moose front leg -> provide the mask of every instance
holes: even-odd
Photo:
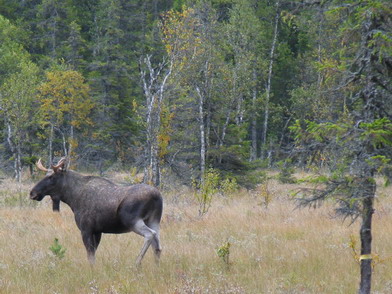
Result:
[[[52,210],[55,212],[59,212],[60,210],[60,197],[55,196],[51,196],[52,202]]]
[[[58,200],[54,200],[53,198],[52,209],[54,212],[59,212],[60,210],[60,201]]]
[[[87,253],[89,262],[93,265],[95,262],[95,253],[97,248],[99,244],[101,239],[102,233],[96,233],[86,232],[82,232],[82,237]]]

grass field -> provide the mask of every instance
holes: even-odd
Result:
[[[319,209],[296,209],[289,195],[296,185],[281,184],[274,180],[268,180],[268,191],[239,192],[229,198],[215,195],[208,213],[202,218],[198,218],[198,206],[194,199],[192,191],[184,188],[164,193],[165,203],[161,232],[163,250],[160,267],[155,266],[152,251],[148,252],[139,271],[133,264],[144,240],[135,234],[104,235],[97,253],[97,262],[93,268],[88,264],[84,247],[70,209],[63,203],[60,214],[52,212],[49,197],[39,204],[28,200],[28,193],[33,183],[19,185],[10,180],[4,180],[0,185],[0,293],[184,293],[356,293],[359,279],[359,266],[353,255],[350,246],[350,236],[354,236],[359,250],[358,223],[351,225],[333,216],[333,203],[327,203]],[[373,293],[392,293],[392,196],[392,188],[379,188],[373,225],[373,250],[379,261],[375,264],[373,276]],[[218,256],[217,250],[227,242],[231,243],[228,263]],[[64,258],[59,258],[50,249],[56,237],[65,251]],[[271,200],[267,208],[264,204],[266,192]]]

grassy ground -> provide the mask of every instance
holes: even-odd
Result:
[[[186,189],[165,193],[165,205],[161,231],[163,250],[160,267],[156,267],[152,252],[147,253],[141,269],[137,270],[133,263],[143,243],[142,238],[132,233],[119,235],[104,235],[97,253],[97,262],[93,268],[88,264],[84,247],[72,213],[64,203],[60,214],[52,212],[49,198],[38,204],[26,199],[32,183],[20,185],[5,179],[0,186],[0,293],[211,293],[356,293],[360,269],[350,249],[350,235],[358,239],[358,223],[352,224],[333,217],[333,203],[327,203],[319,209],[296,209],[288,194],[296,185],[283,185],[274,180],[269,181],[268,188],[254,193],[240,192],[229,198],[215,195],[209,212],[202,218],[198,218],[198,205],[193,200],[193,193]],[[375,266],[373,276],[373,293],[392,293],[392,205],[391,188],[381,188],[378,193],[373,231],[373,250],[381,259]],[[54,238],[58,238],[59,242],[66,250],[64,258],[56,257],[49,248],[53,245]],[[228,263],[218,256],[217,249],[228,242],[231,244]],[[265,205],[266,192],[270,198],[268,209]]]

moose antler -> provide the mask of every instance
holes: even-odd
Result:
[[[64,170],[64,168],[66,161],[66,157],[62,157],[64,158],[61,158],[57,164],[58,165],[52,165],[52,167],[51,167],[55,173],[56,172],[60,169],[63,170]]]
[[[43,166],[41,161],[41,157],[37,162],[36,165],[39,170],[46,172],[48,172],[48,169]]]

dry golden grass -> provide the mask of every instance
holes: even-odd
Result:
[[[192,200],[193,193],[186,189],[165,193],[165,204],[161,232],[163,251],[160,266],[156,268],[152,253],[148,252],[139,271],[134,266],[134,262],[143,242],[142,238],[134,234],[104,235],[97,253],[97,262],[93,268],[88,264],[84,247],[72,213],[66,205],[62,203],[61,214],[51,212],[51,200],[47,199],[35,206],[28,206],[30,202],[19,198],[23,193],[26,197],[32,184],[19,185],[7,180],[0,187],[0,293],[182,293],[356,293],[360,268],[350,253],[350,235],[358,236],[358,224],[353,225],[333,217],[333,206],[331,202],[318,209],[296,209],[288,194],[295,185],[282,185],[273,180],[260,192],[248,193],[242,192],[229,198],[215,196],[210,211],[202,218],[198,217],[198,205]],[[382,259],[387,259],[375,265],[373,277],[373,293],[392,293],[392,199],[388,199],[392,189],[381,188],[378,195],[373,231],[374,241],[373,245],[374,251]],[[58,238],[60,243],[66,250],[65,257],[61,260],[48,249],[53,244],[54,238]],[[217,254],[217,249],[226,242],[230,242],[230,263],[226,264]],[[270,202],[266,209],[262,193],[270,193]]]

